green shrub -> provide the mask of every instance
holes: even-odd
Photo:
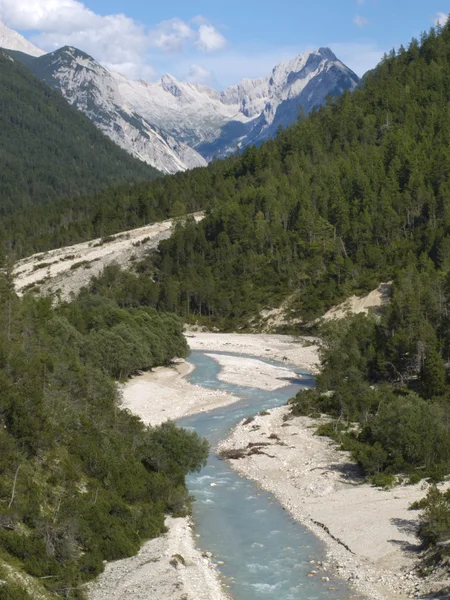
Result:
[[[412,485],[419,483],[423,478],[423,475],[417,472],[411,474],[410,473],[408,482],[411,486]]]
[[[318,426],[315,432],[315,435],[324,437],[328,437],[341,444],[343,437],[343,433],[347,430],[347,426],[341,422],[335,421],[323,423]]]
[[[369,480],[373,485],[377,487],[381,487],[387,489],[394,487],[398,483],[394,474],[379,473],[374,475],[370,476]]]

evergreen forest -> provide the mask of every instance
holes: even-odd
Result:
[[[185,475],[202,467],[209,451],[207,442],[169,422],[157,427],[148,427],[121,407],[115,379],[124,379],[138,370],[168,364],[173,357],[188,354],[180,320],[173,315],[157,312],[151,308],[122,309],[115,301],[86,293],[72,303],[52,308],[50,299],[17,298],[8,277],[0,275],[0,570],[7,582],[2,581],[0,596],[9,600],[31,600],[33,595],[2,570],[4,562],[38,579],[56,597],[83,598],[82,584],[99,574],[104,568],[104,562],[136,554],[142,542],[165,532],[165,514],[184,515],[190,511],[190,500],[185,484]]]
[[[450,267],[450,241],[449,232],[450,114],[448,100],[450,93],[450,31],[448,26],[436,29],[385,57],[379,66],[365,77],[363,87],[333,100],[258,148],[252,147],[239,154],[205,168],[129,188],[53,205],[54,210],[34,211],[34,215],[19,214],[3,223],[2,236],[9,252],[17,256],[97,236],[107,235],[160,218],[205,209],[208,217],[198,226],[191,222],[179,227],[172,239],[162,244],[159,254],[139,266],[144,285],[150,276],[157,282],[158,292],[147,303],[191,319],[205,318],[223,328],[243,326],[263,308],[277,306],[290,295],[292,314],[309,321],[351,292],[368,290],[394,277],[401,270],[431,262],[437,272],[445,274]]]
[[[321,327],[323,365],[315,390],[301,393],[291,402],[293,414],[327,414],[332,419],[319,428],[318,434],[331,436],[352,454],[375,485],[390,486],[402,478],[415,483],[424,477],[439,482],[450,472],[450,300],[450,26],[435,29],[385,57],[377,69],[367,75],[361,88],[337,98],[265,144],[200,170],[144,186],[140,202],[167,201],[174,211],[207,209],[207,218],[198,225],[191,221],[179,226],[171,239],[161,244],[159,252],[139,264],[133,274],[111,268],[93,283],[96,293],[112,296],[125,308],[142,305],[175,312],[187,320],[202,321],[226,330],[258,326],[259,310],[279,305],[289,297],[291,315],[301,319],[304,327],[331,306],[349,295],[374,289],[381,282],[392,281],[391,300],[380,318],[357,316]],[[450,509],[450,498],[433,491],[426,502],[421,533],[424,543],[436,547],[447,538]],[[127,205],[127,216],[140,217],[133,202]],[[289,331],[302,331],[302,325],[295,325]]]
[[[1,162],[0,185],[0,217],[2,221],[20,211],[26,216],[40,204],[45,205],[44,211],[56,201],[62,203],[69,198],[96,192],[114,186],[149,180],[159,175],[155,169],[132,157],[112,142],[92,124],[88,118],[72,107],[63,98],[32,75],[29,70],[0,49],[0,152]]]
[[[299,332],[334,303],[352,293],[373,289],[382,281],[392,281],[391,300],[380,319],[358,316],[322,327],[323,367],[316,390],[300,395],[292,410],[303,413],[324,411],[339,420],[339,433],[351,423],[360,423],[360,433],[346,438],[368,476],[408,473],[414,479],[426,476],[438,479],[450,470],[449,420],[450,392],[448,372],[450,349],[450,26],[436,29],[385,57],[377,69],[367,75],[362,88],[334,100],[258,149],[252,148],[210,167],[156,182],[146,188],[151,195],[157,188],[164,199],[191,209],[201,208],[201,195],[206,203],[207,218],[197,225],[191,219],[177,227],[171,239],[162,243],[159,250],[128,273],[112,266],[93,282],[92,291],[114,300],[123,308],[146,306],[174,312],[186,319],[199,320],[226,329],[257,327],[259,311],[291,297],[291,313],[304,321],[290,329]]]

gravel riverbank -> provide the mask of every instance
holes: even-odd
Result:
[[[331,440],[314,436],[316,422],[303,417],[288,419],[288,407],[281,407],[239,425],[220,446],[220,450],[237,450],[245,457],[230,462],[236,470],[273,494],[288,511],[327,544],[327,561],[321,565],[312,565],[312,576],[321,577],[332,571],[350,582],[354,588],[372,600],[396,600],[425,597],[426,585],[415,575],[418,541],[415,535],[417,513],[408,511],[409,505],[426,494],[427,484],[399,487],[386,491],[366,484],[348,454],[341,452]],[[196,549],[191,526],[186,519],[168,519],[169,533],[144,545],[137,557],[108,564],[105,572],[92,587],[88,600],[222,600],[226,597],[214,565]],[[298,340],[289,336],[198,333],[187,333],[191,349],[206,351],[222,366],[221,379],[239,385],[275,389],[292,375],[289,363],[305,370],[316,370],[318,362],[318,344],[314,338]],[[155,424],[227,405],[238,400],[237,396],[192,385],[185,378],[192,366],[180,360],[174,367],[158,369],[131,380],[123,388],[123,405],[148,423]],[[269,365],[253,357],[267,358],[286,362],[286,368]],[[170,564],[175,553],[185,557],[186,566]],[[250,355],[233,357],[215,354],[222,351]],[[249,444],[262,444],[257,453],[249,451]]]
[[[88,585],[88,600],[227,600],[228,597],[221,585],[218,572],[208,556],[201,553],[195,546],[191,521],[185,518],[167,518],[166,523],[169,532],[163,536],[149,541],[143,545],[137,556],[107,564],[104,572],[92,583]]]
[[[314,534],[325,542],[327,549],[327,562],[317,570],[332,571],[348,581],[359,591],[372,600],[385,600],[421,597],[421,593],[428,592],[425,582],[417,577],[414,570],[419,541],[416,535],[418,513],[407,510],[411,503],[425,496],[428,484],[406,485],[387,490],[376,488],[366,483],[348,453],[340,451],[335,443],[329,439],[314,435],[318,421],[304,417],[290,418],[288,406],[271,410],[263,416],[259,415],[250,422],[244,420],[234,429],[229,438],[219,445],[219,452],[234,452],[239,458],[230,461],[234,469],[244,476],[256,481],[260,487],[273,493],[294,518],[309,528]]]

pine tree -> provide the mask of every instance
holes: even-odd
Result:
[[[446,390],[446,371],[444,363],[439,353],[433,348],[428,350],[421,373],[421,393],[426,398],[430,398],[444,394]]]

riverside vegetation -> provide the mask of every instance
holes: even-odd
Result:
[[[190,222],[177,228],[173,237],[162,244],[159,253],[140,264],[134,274],[111,270],[94,284],[102,294],[113,288],[125,305],[137,301],[227,328],[244,326],[264,306],[275,305],[293,293],[292,312],[308,320],[321,314],[326,308],[352,291],[375,287],[382,281],[393,279],[392,299],[380,319],[361,316],[323,326],[323,367],[316,390],[301,393],[292,404],[294,414],[326,413],[335,419],[318,432],[332,436],[349,449],[374,483],[390,486],[399,474],[414,482],[426,477],[438,482],[450,472],[450,390],[448,368],[450,353],[450,123],[450,25],[434,30],[386,57],[377,69],[367,75],[362,88],[333,101],[259,149],[254,148],[204,170],[159,183],[179,201],[203,181],[202,193],[211,198],[208,217],[200,224]],[[450,512],[450,496],[433,490],[426,502],[421,533],[425,544],[439,548],[439,554],[448,552]],[[137,294],[134,300],[129,297],[130,288]]]
[[[374,485],[391,486],[403,480],[415,483],[426,477],[434,483],[447,478],[450,470],[450,387],[448,364],[450,336],[449,321],[450,275],[435,268],[432,262],[428,260],[419,268],[412,266],[398,273],[393,286],[391,302],[382,310],[381,318],[359,315],[322,325],[321,371],[317,378],[317,388],[300,393],[290,402],[293,416],[328,414],[332,419],[319,427],[316,434],[331,437],[352,454]],[[425,564],[435,564],[441,557],[449,555],[448,541],[450,536],[450,494],[432,487],[426,498],[411,508],[423,508],[419,533],[425,547],[431,549]]]
[[[48,591],[61,597],[82,598],[82,584],[103,571],[103,562],[136,554],[143,540],[160,535],[165,531],[164,514],[184,515],[189,509],[189,499],[185,484],[185,474],[202,468],[207,456],[208,444],[194,433],[185,431],[170,422],[154,428],[144,426],[140,420],[120,408],[118,391],[114,379],[125,378],[138,370],[168,363],[175,356],[187,355],[187,348],[179,318],[147,308],[123,310],[113,301],[86,293],[72,303],[53,310],[50,299],[16,298],[6,276],[0,276],[0,552],[1,596],[10,600],[27,600],[36,596],[1,566],[3,561],[39,579]]]

